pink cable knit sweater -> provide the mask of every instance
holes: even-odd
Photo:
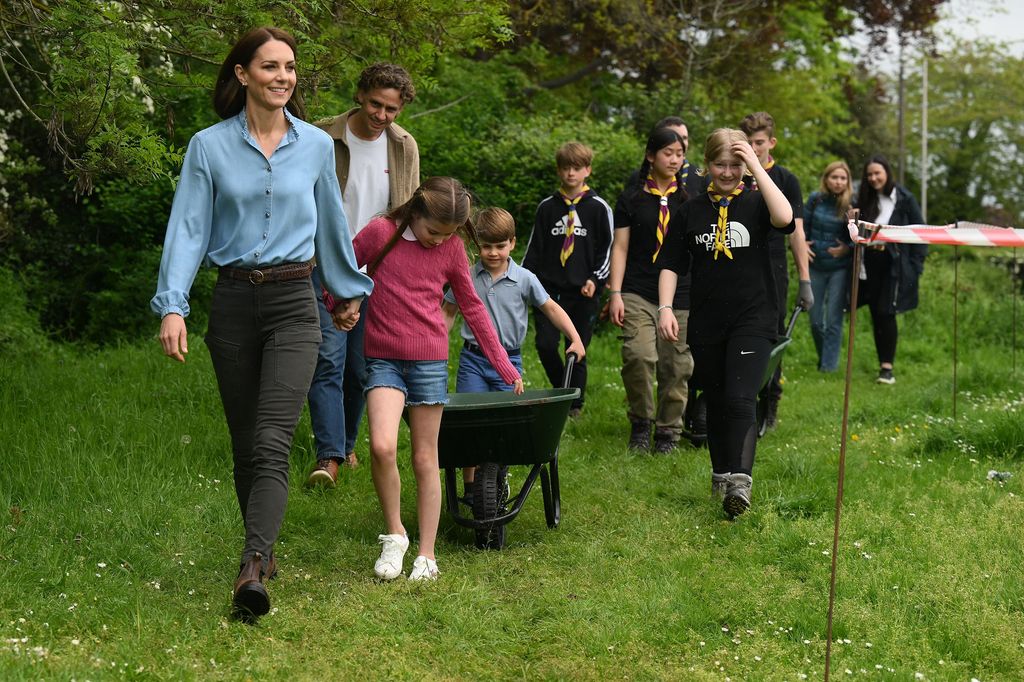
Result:
[[[382,260],[373,276],[374,288],[366,307],[364,350],[366,357],[402,360],[448,360],[448,334],[441,307],[444,283],[450,283],[460,304],[460,311],[488,359],[505,381],[512,384],[520,377],[501,345],[490,317],[475,291],[463,242],[456,236],[436,247],[428,248],[418,242],[400,238]],[[361,267],[373,260],[398,228],[390,218],[376,217],[361,230],[353,241],[357,261]]]

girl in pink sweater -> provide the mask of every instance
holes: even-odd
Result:
[[[374,292],[367,302],[364,347],[368,376],[366,386],[372,477],[382,508],[387,531],[378,538],[383,547],[374,569],[379,578],[391,580],[401,575],[409,540],[400,517],[400,478],[397,463],[398,430],[403,411],[407,406],[413,468],[416,479],[420,550],[409,575],[409,580],[432,580],[438,575],[434,547],[441,507],[438,455],[438,433],[443,407],[447,402],[448,333],[441,307],[445,283],[450,284],[462,305],[462,312],[483,351],[505,381],[514,386],[515,393],[523,393],[522,379],[502,347],[489,316],[474,290],[464,243],[451,237],[458,232],[473,240],[470,196],[459,181],[445,176],[426,179],[408,202],[371,221],[353,240],[357,260],[374,280]]]

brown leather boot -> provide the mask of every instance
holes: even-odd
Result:
[[[265,572],[265,580],[271,580],[276,578],[278,572],[276,559],[275,555],[272,551],[268,559],[268,563],[267,568]]]
[[[246,619],[253,619],[267,613],[270,608],[270,602],[268,594],[263,584],[264,575],[263,566],[263,557],[261,553],[256,553],[246,562],[242,565],[234,586],[233,603],[236,614],[240,617]]]
[[[348,453],[344,462],[345,466],[353,469],[358,467],[359,463],[355,451]]]

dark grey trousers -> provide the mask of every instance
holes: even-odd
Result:
[[[232,442],[235,488],[245,528],[244,563],[257,552],[268,558],[280,531],[287,503],[289,456],[293,435],[311,382],[321,337],[313,289],[309,278],[255,285],[221,276],[214,292],[206,341],[211,354]]]

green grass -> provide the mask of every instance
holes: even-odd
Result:
[[[228,437],[207,352],[194,332],[190,362],[182,367],[162,357],[154,340],[88,354],[37,342],[0,348],[0,679],[313,679],[582,679],[793,680],[822,677],[843,380],[816,372],[806,320],[802,320],[786,359],[786,391],[778,428],[759,443],[752,512],[731,523],[710,499],[707,451],[687,449],[669,457],[629,454],[615,332],[602,331],[592,345],[589,401],[583,418],[567,426],[562,442],[563,521],[558,531],[546,529],[539,490],[532,494],[501,552],[475,551],[470,533],[443,516],[438,551],[442,577],[435,585],[381,584],[371,578],[381,524],[364,442],[358,447],[363,464],[331,492],[306,492],[300,485],[314,458],[308,417],[304,416],[294,440],[292,495],[278,551],[282,570],[270,587],[274,610],[254,627],[230,620],[228,606],[242,535],[231,479]],[[877,386],[869,320],[861,315],[855,360],[832,667],[834,675],[889,680],[1013,680],[1024,670],[1024,560],[1021,456],[1024,452],[1021,375],[1011,373],[1010,284],[1006,274],[973,257],[961,264],[960,366],[958,420],[951,419],[951,264],[941,249],[929,261],[920,311],[902,317],[896,386]],[[403,515],[414,529],[413,478],[404,461]],[[527,355],[528,383],[540,387],[542,375],[531,350]],[[989,468],[1016,474],[1004,484],[986,480]]]

